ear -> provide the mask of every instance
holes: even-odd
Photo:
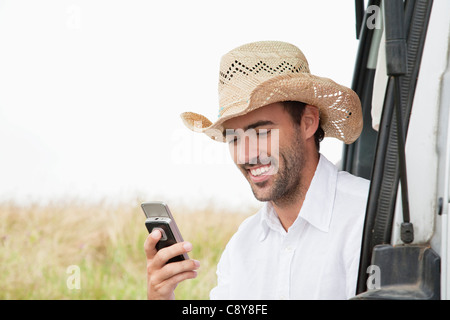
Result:
[[[317,107],[309,105],[306,105],[302,118],[301,122],[302,124],[301,126],[305,135],[305,139],[309,139],[309,138],[313,137],[319,126],[320,119],[319,115],[319,111]]]

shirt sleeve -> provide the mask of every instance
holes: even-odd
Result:
[[[230,251],[229,247],[227,246],[224,251],[217,266],[217,272],[216,270],[217,278],[217,286],[213,288],[210,292],[210,300],[227,300],[231,299],[230,296],[230,255],[229,251]]]
[[[346,284],[346,295],[348,300],[356,295],[356,290],[358,279],[360,260],[361,248],[363,232],[364,222],[365,215],[360,215],[359,219],[355,221],[355,228],[350,232],[351,236],[349,237],[350,241],[349,242],[346,250],[348,255],[347,261],[348,261],[347,267]]]
[[[357,279],[358,279],[359,264],[360,260],[359,259],[359,255],[355,255],[352,260],[347,272],[346,291],[346,298],[348,299],[353,298],[356,294]]]
[[[351,230],[348,230],[348,240],[346,252],[347,252],[347,280],[346,293],[347,299],[353,298],[356,294],[356,290],[358,279],[361,249],[364,225],[367,200],[367,196],[369,192],[370,182],[359,178],[354,184],[354,188],[360,192],[359,196],[354,198],[352,210],[353,212],[352,226]]]

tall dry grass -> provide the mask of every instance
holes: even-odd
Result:
[[[76,200],[67,202],[57,202],[44,205],[22,205],[11,202],[0,203],[0,299],[146,299],[146,263],[143,244],[148,234],[144,224],[145,219],[138,200],[134,205],[118,204],[113,205],[102,202],[87,204]],[[193,243],[193,250],[189,255],[202,263],[196,279],[183,282],[176,288],[176,299],[208,299],[209,292],[216,282],[215,272],[217,263],[226,244],[239,225],[246,217],[255,212],[255,208],[248,208],[238,213],[228,212],[212,208],[196,211],[180,207],[172,207],[171,210],[185,239]],[[70,289],[66,282],[71,275],[69,266],[78,266],[80,273],[80,289]]]

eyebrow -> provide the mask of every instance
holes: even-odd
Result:
[[[245,131],[249,130],[250,129],[255,129],[255,128],[267,125],[273,125],[274,123],[272,121],[268,120],[262,120],[258,121],[245,127],[244,130]],[[226,130],[228,129],[224,129],[223,131],[223,135],[225,138],[226,134]]]
[[[252,129],[262,126],[269,125],[273,125],[274,123],[272,121],[268,120],[264,121],[259,121],[246,127],[244,131],[247,131],[248,129]]]

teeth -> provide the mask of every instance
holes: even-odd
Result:
[[[270,167],[271,166],[264,166],[266,167],[262,167],[255,169],[250,170],[251,174],[254,176],[258,176],[268,171],[269,171]]]

